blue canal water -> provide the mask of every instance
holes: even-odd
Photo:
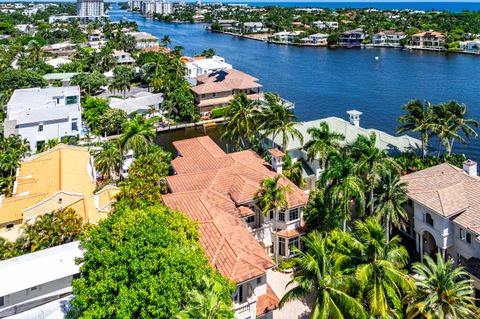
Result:
[[[346,118],[346,110],[355,109],[362,111],[361,123],[362,127],[379,129],[395,135],[397,124],[397,117],[402,114],[401,106],[413,98],[426,99],[434,103],[455,99],[468,105],[469,116],[480,121],[480,56],[426,52],[413,52],[397,49],[349,49],[303,48],[270,44],[206,31],[204,24],[169,24],[144,18],[138,14],[120,10],[115,5],[109,13],[112,20],[117,21],[123,18],[137,22],[141,31],[149,32],[160,38],[164,35],[169,35],[172,40],[172,46],[183,45],[186,54],[193,55],[199,53],[208,48],[215,48],[217,52],[236,68],[257,77],[263,86],[264,91],[278,92],[285,98],[296,103],[295,113],[300,121],[304,121],[333,116]],[[480,160],[480,140],[471,140],[466,146],[456,143],[453,151],[466,153],[472,159]]]

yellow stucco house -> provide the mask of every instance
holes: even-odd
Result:
[[[59,209],[73,208],[84,221],[95,223],[106,217],[111,208],[119,189],[115,186],[109,185],[96,192],[96,176],[93,158],[87,148],[60,144],[53,148],[23,161],[18,169],[12,197],[0,197],[0,236],[9,240],[15,240],[19,235],[22,224],[34,221],[37,216]]]

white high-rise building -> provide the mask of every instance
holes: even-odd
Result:
[[[156,13],[156,14],[165,15],[172,14],[173,12],[173,4],[169,2],[163,1],[157,1],[151,0],[149,1],[142,1],[141,9],[141,13],[144,15],[152,15]]]
[[[77,0],[77,16],[82,17],[99,17],[104,16],[104,1],[102,0]]]

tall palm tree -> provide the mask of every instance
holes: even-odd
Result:
[[[387,157],[386,151],[378,149],[376,145],[377,137],[376,133],[372,132],[368,137],[364,136],[358,136],[357,140],[354,143],[348,147],[352,155],[358,162],[359,171],[363,174],[366,185],[366,189],[369,193],[369,200],[368,204],[370,212],[373,216],[375,203],[374,202],[374,190],[379,181],[381,172],[386,169],[399,169],[395,162]]]
[[[319,157],[320,168],[324,170],[326,166],[327,159],[330,152],[334,151],[340,147],[340,141],[342,141],[346,138],[343,134],[332,132],[329,127],[328,123],[324,122],[321,122],[319,128],[315,128],[313,127],[308,129],[306,133],[310,134],[311,139],[303,146],[306,151],[308,160],[312,161]]]
[[[408,303],[407,310],[408,319],[419,318],[432,318],[461,319],[478,318],[479,313],[474,303],[472,282],[468,279],[468,275],[461,266],[454,269],[453,260],[444,261],[438,252],[435,262],[430,256],[424,256],[424,263],[415,263],[412,268],[416,278],[415,284],[416,290],[412,291],[406,299]]]
[[[297,161],[293,162],[291,157],[288,154],[284,156],[283,163],[283,167],[282,174],[300,188],[302,188],[306,186],[306,181],[303,177],[303,167],[301,162]]]
[[[407,189],[407,183],[400,181],[400,176],[398,172],[390,170],[384,170],[381,175],[380,180],[376,189],[376,199],[377,205],[375,213],[379,219],[383,219],[385,227],[386,237],[386,241],[388,244],[391,230],[391,224],[395,225],[398,228],[405,229],[405,223],[409,216],[402,205],[408,200],[406,193]]]
[[[203,276],[201,281],[202,291],[196,289],[189,291],[187,295],[187,302],[184,309],[177,314],[176,318],[179,319],[234,319],[234,312],[231,305],[225,303],[221,298],[222,292],[224,288],[220,282],[206,276]]]
[[[156,135],[156,131],[151,121],[146,121],[142,115],[138,114],[130,120],[126,122],[124,128],[123,133],[120,137],[119,141],[121,149],[125,152],[132,148],[135,155],[141,154],[146,148],[149,143],[153,143],[154,139]]]
[[[287,194],[291,192],[291,189],[289,185],[282,185],[280,181],[282,177],[281,175],[277,175],[273,178],[266,178],[262,181],[260,189],[256,193],[254,198],[265,217],[273,210],[274,226],[275,232],[277,228],[277,221],[279,212],[288,208],[288,203]],[[275,260],[278,268],[278,237],[279,236],[275,235],[275,244],[274,248]]]
[[[225,117],[227,121],[223,128],[222,138],[227,138],[235,142],[239,146],[246,147],[246,141],[251,141],[256,132],[255,117],[257,110],[258,103],[249,99],[245,93],[241,93],[236,95],[227,108],[225,112]]]
[[[275,102],[273,104],[273,98],[271,102],[268,103],[268,107],[263,110],[262,115],[263,119],[262,121],[266,136],[272,134],[272,141],[274,141],[277,135],[281,134],[282,138],[282,149],[286,152],[290,138],[298,138],[303,145],[303,136],[300,131],[296,128],[297,122],[293,122],[296,118],[295,114],[283,105],[281,103]]]
[[[112,141],[108,141],[103,143],[100,150],[94,151],[93,154],[97,171],[101,173],[106,178],[115,180],[119,175],[122,167],[123,161],[123,157],[122,152],[117,142]]]
[[[325,188],[326,195],[330,203],[330,207],[337,207],[342,215],[342,229],[345,233],[347,226],[347,222],[351,217],[351,210],[353,203],[358,210],[358,213],[363,213],[365,206],[364,184],[362,180],[358,175],[358,170],[353,158],[345,154],[344,154],[334,152],[329,155],[330,161],[330,165],[321,176],[321,183]]]
[[[480,123],[476,120],[466,118],[467,112],[467,107],[465,104],[461,104],[456,101],[451,101],[443,104],[448,111],[451,116],[450,118],[451,122],[452,128],[455,132],[462,132],[464,137],[457,135],[460,137],[459,141],[464,144],[466,143],[466,139],[473,137],[473,138],[477,138],[478,134],[475,129],[479,127]],[[452,135],[450,142],[450,148],[448,153],[450,156],[455,139]]]
[[[408,254],[405,248],[400,245],[400,238],[396,235],[390,242],[386,243],[386,233],[384,228],[380,225],[376,219],[370,217],[363,221],[358,221],[355,223],[356,229],[355,236],[362,246],[362,252],[363,260],[361,264],[357,266],[356,272],[356,276],[361,285],[364,298],[369,308],[369,313],[375,317],[382,318],[388,318],[397,317],[401,309],[398,308],[404,294],[414,288],[413,284],[407,273],[403,270],[408,261]]]
[[[443,144],[447,153],[451,153],[451,140],[459,140],[465,142],[461,136],[457,132],[452,123],[453,117],[446,105],[447,104],[440,104],[432,106],[432,111],[431,130],[433,134],[437,136],[439,140],[438,144],[437,153],[437,157],[441,156],[442,144]]]
[[[296,285],[287,291],[279,303],[282,308],[287,302],[297,299],[303,299],[313,294],[314,299],[310,314],[310,319],[328,319],[366,318],[367,316],[361,303],[355,298],[350,296],[349,291],[352,281],[351,277],[344,274],[337,260],[337,256],[328,249],[328,239],[316,232],[312,232],[303,239],[305,247],[305,252],[297,249],[298,256],[293,259],[298,269],[287,286]]]
[[[171,42],[172,42],[170,37],[168,36],[170,35],[164,35],[161,40],[161,43],[166,47],[168,47]]]
[[[414,132],[419,132],[421,137],[421,141],[422,153],[423,158],[426,156],[428,141],[431,131],[432,111],[430,102],[426,101],[424,105],[420,100],[416,99],[408,102],[403,108],[407,113],[399,117],[399,122],[402,123],[397,129],[397,133]]]

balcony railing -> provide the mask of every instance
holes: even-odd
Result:
[[[235,317],[235,318],[240,319],[246,319],[255,318],[256,310],[256,304],[257,298],[255,294],[251,294],[253,295],[249,298],[243,303],[234,305]],[[252,318],[252,313],[254,314]]]
[[[270,222],[266,222],[259,227],[257,228],[251,229],[251,231],[257,241],[263,243],[266,248],[272,244],[272,223]]]

